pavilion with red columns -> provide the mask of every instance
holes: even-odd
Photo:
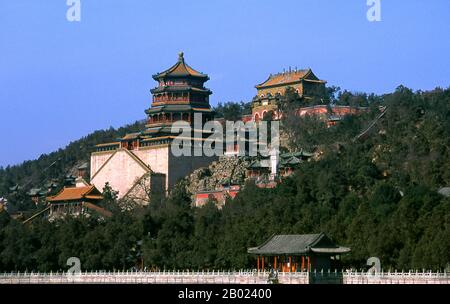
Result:
[[[257,272],[273,269],[283,272],[299,272],[317,270],[328,270],[340,268],[340,255],[350,252],[350,248],[338,246],[329,238],[323,233],[318,234],[286,235],[274,235],[265,242],[259,246],[248,249],[248,253],[256,256]]]

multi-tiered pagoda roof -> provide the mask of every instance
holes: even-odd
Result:
[[[155,143],[166,142],[178,134],[172,134],[172,123],[179,121],[184,121],[193,127],[194,117],[195,113],[202,114],[202,127],[205,122],[213,119],[213,111],[210,106],[209,101],[209,97],[213,92],[204,86],[205,82],[209,80],[208,75],[198,71],[189,66],[185,61],[183,53],[179,53],[178,60],[175,64],[166,70],[151,76],[158,82],[158,86],[150,90],[152,94],[152,103],[150,108],[144,112],[148,115],[146,129],[140,132],[129,134],[121,138],[116,142],[97,146],[97,151],[109,150],[113,150],[119,147],[130,149],[135,149],[141,146],[146,146]]]

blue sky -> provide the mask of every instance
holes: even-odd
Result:
[[[65,0],[0,0],[0,134],[3,138],[0,147],[0,166],[19,163],[57,149],[95,130],[120,126],[145,117],[144,110],[150,106],[150,89],[156,85],[151,76],[175,63],[178,51],[184,51],[186,61],[195,68],[210,75],[208,86],[213,92],[210,102],[214,105],[219,102],[249,100],[255,95],[254,85],[265,80],[270,73],[276,73],[290,66],[302,68],[311,67],[319,77],[348,90],[380,93],[391,92],[401,83],[416,90],[450,86],[450,0],[381,0],[381,22],[368,22],[366,0],[247,0],[243,1],[221,0],[162,1],[144,0],[81,0],[81,22],[67,22],[66,15],[68,7]]]

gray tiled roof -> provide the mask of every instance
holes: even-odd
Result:
[[[249,248],[247,252],[252,254],[275,255],[285,255],[305,254],[311,252],[336,254],[349,252],[351,248],[342,247],[338,246],[324,234],[320,232],[320,234],[287,235],[275,235],[258,247]]]

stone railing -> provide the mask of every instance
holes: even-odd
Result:
[[[150,272],[82,272],[77,274],[57,273],[6,273],[0,274],[0,284],[86,284],[90,283],[99,284],[268,284],[269,272],[257,272],[253,270],[242,270],[240,271],[172,271]],[[446,273],[418,272],[383,272],[376,274],[370,274],[362,272],[315,272],[278,273],[278,280],[280,284],[450,284],[450,274]]]
[[[6,273],[0,274],[0,284],[61,284],[82,283],[109,284],[128,284],[132,283],[139,284],[233,284],[262,284],[267,283],[269,272],[258,272],[250,270],[242,270],[240,271],[171,271],[149,272],[86,272],[72,274],[64,273]],[[306,272],[305,277],[307,278]]]
[[[343,284],[450,284],[450,273],[443,273],[423,272],[396,272],[392,272],[370,273],[370,274],[362,272],[351,272],[343,274]]]

